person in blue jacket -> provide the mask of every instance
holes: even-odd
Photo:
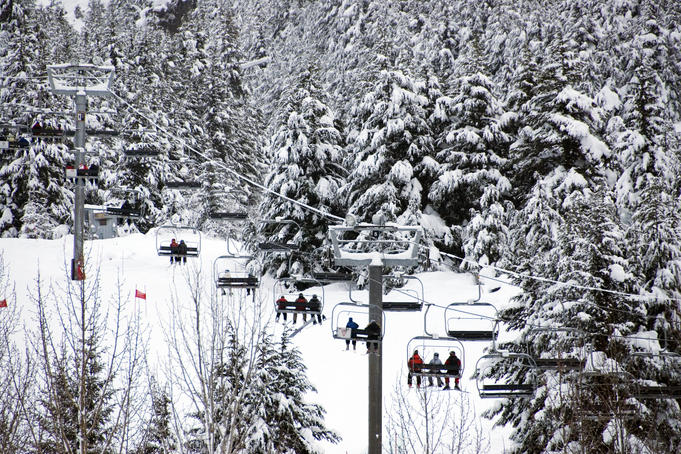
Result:
[[[353,350],[356,350],[356,341],[355,336],[356,338],[355,330],[359,328],[359,325],[355,322],[353,321],[352,317],[350,317],[345,327],[351,330],[352,345],[353,343]],[[350,340],[351,339],[346,339],[346,350],[349,350]]]

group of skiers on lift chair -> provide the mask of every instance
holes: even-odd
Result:
[[[381,334],[381,329],[378,323],[373,319],[365,328],[367,336],[367,353],[373,352],[378,353],[379,351],[380,338]],[[346,339],[346,350],[349,350],[349,346],[352,341],[353,350],[356,350],[356,330],[359,329],[359,325],[350,316],[348,321],[346,324],[346,328],[351,330],[350,335],[350,339]]]
[[[187,246],[184,240],[181,240],[178,244],[175,238],[172,238],[170,245],[171,254],[170,259],[170,264],[176,263],[180,263],[181,260],[183,264],[186,264],[187,254]]]
[[[309,301],[301,292],[299,295],[294,302],[295,306],[295,311],[293,314],[293,324],[297,324],[297,318],[298,312],[303,312],[303,322],[307,322],[307,309],[313,312],[312,317],[313,324],[322,323],[321,302],[315,293]],[[283,312],[283,318],[285,322],[287,319],[287,313],[282,311],[286,310],[290,303],[282,294],[276,302],[277,306],[277,314],[274,321],[278,321]]]
[[[450,389],[450,375],[455,376],[455,389],[460,390],[459,383],[459,377],[461,366],[461,361],[457,356],[455,351],[451,351],[444,365],[446,369],[445,384],[442,389],[446,390]],[[409,359],[407,364],[409,372],[407,379],[408,386],[412,388],[412,374],[422,372],[424,363],[423,359],[419,355],[418,350],[414,350],[413,354]],[[435,352],[433,358],[428,364],[431,366],[439,366],[443,364],[439,357],[439,353]],[[417,387],[421,386],[421,375],[416,376]],[[442,377],[437,377],[438,386],[442,386]],[[433,386],[433,377],[429,376],[429,386]],[[438,370],[435,368],[429,368],[429,370]],[[441,370],[435,373],[443,373]]]

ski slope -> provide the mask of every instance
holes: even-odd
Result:
[[[168,326],[168,305],[174,292],[180,299],[189,297],[186,281],[188,271],[199,269],[203,274],[207,293],[214,292],[212,277],[214,259],[227,253],[225,240],[202,237],[201,257],[189,260],[187,266],[170,266],[168,258],[157,256],[155,246],[155,230],[145,235],[137,234],[119,238],[86,242],[88,279],[94,278],[93,270],[98,268],[105,302],[115,292],[117,285],[122,285],[124,295],[130,295],[126,304],[130,311],[138,311],[148,327],[151,353],[162,359],[167,350],[163,329]],[[308,370],[308,377],[317,390],[309,399],[322,405],[326,411],[326,424],[343,438],[339,444],[321,443],[322,452],[357,454],[367,452],[368,359],[365,346],[359,342],[356,351],[345,351],[345,343],[332,337],[332,311],[335,304],[349,301],[348,285],[344,283],[335,283],[324,287],[324,314],[327,318],[322,325],[309,325],[294,337],[293,341],[301,351]],[[0,250],[9,269],[10,279],[16,284],[17,303],[26,326],[33,324],[36,311],[28,293],[33,289],[39,272],[43,284],[63,285],[67,278],[74,237],[67,236],[56,240],[0,239]],[[386,327],[383,345],[383,379],[384,425],[395,385],[399,382],[406,388],[407,344],[411,338],[425,333],[423,312],[386,313]],[[431,272],[417,275],[424,284],[426,302],[441,306],[457,301],[461,302],[478,298],[478,288],[471,274],[448,272]],[[419,391],[415,388],[407,391],[415,396],[417,392],[436,392],[440,395],[456,394],[453,398],[470,398],[478,416],[496,400],[479,400],[474,380],[470,378],[477,360],[488,344],[484,342],[466,342],[462,388],[470,393],[442,392],[429,388]],[[487,270],[481,274],[481,299],[502,308],[519,289],[502,282],[486,279],[494,273]],[[490,452],[501,452],[510,445],[507,428],[491,428],[490,421],[482,420],[491,444]],[[273,280],[264,278],[258,296],[272,302],[265,316],[277,335],[285,329],[282,323],[274,323],[274,309]],[[429,332],[445,335],[444,311],[437,307],[430,307],[427,328]],[[368,292],[355,290],[351,293],[354,300],[368,302]],[[146,300],[134,298],[136,289],[147,294]],[[415,281],[407,281],[406,289],[419,289]],[[310,289],[305,292],[322,294],[322,289]],[[491,293],[487,290],[501,286],[499,290]],[[502,332],[501,337],[514,335]],[[445,359],[447,351],[439,354]],[[387,442],[384,428],[384,447]]]

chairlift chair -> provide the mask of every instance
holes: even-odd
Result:
[[[410,226],[402,226],[391,223],[379,225],[362,223],[353,225],[329,226],[329,235],[332,244],[335,264],[341,266],[365,266],[370,264],[378,258],[384,266],[414,266],[418,264],[419,259],[418,255],[419,245],[423,232],[420,227]],[[377,232],[380,238],[374,237]]]
[[[317,280],[323,283],[327,283],[340,282],[348,281],[352,279],[352,273],[336,272],[317,272],[315,273],[311,273],[312,277]]]
[[[236,221],[242,221],[248,218],[248,213],[244,212],[228,212],[212,211],[208,214],[210,218],[215,220]]]
[[[495,342],[498,337],[499,331],[499,321],[498,312],[496,308],[493,304],[477,300],[475,301],[450,303],[445,310],[445,324],[448,336],[465,341],[482,341]]]
[[[4,137],[0,139],[0,150],[11,150],[26,149],[30,148],[31,144],[29,140],[23,137],[20,137],[16,139],[12,138]]]
[[[478,392],[480,398],[519,398],[530,397],[533,395],[537,385],[536,371],[537,367],[533,358],[529,354],[503,351],[494,351],[480,357],[477,362],[475,375]],[[506,380],[502,381],[490,377],[492,368],[503,362],[512,362],[520,368],[522,379],[511,377]]]
[[[407,345],[407,358],[411,358],[414,352],[418,350],[420,356],[423,360],[424,364],[413,370],[409,371],[412,377],[447,378],[461,378],[465,367],[465,351],[463,343],[456,339],[446,338],[442,338],[435,336],[418,336],[411,339]],[[452,351],[455,352],[461,363],[461,367],[456,367],[444,364]],[[429,364],[435,353],[438,353],[443,364],[439,365],[433,365]]]
[[[201,232],[192,227],[186,226],[165,225],[157,228],[155,239],[156,248],[158,256],[173,257],[199,257],[201,249]],[[187,246],[187,254],[185,255],[176,253],[178,251],[170,246],[172,237],[179,243],[183,239]]]
[[[169,181],[165,182],[165,187],[172,189],[199,189],[202,187],[202,183],[199,181],[185,180],[187,181]]]
[[[370,305],[352,302],[342,302],[336,304],[333,308],[332,312],[331,323],[332,336],[334,339],[366,342],[368,340],[368,334],[365,328],[370,322]],[[381,342],[385,333],[386,318],[384,312],[381,324],[381,335],[378,341]],[[350,317],[358,324],[359,328],[352,330],[346,327],[348,321]]]
[[[585,359],[572,356],[540,357],[533,355],[533,357],[538,369],[545,370],[552,370],[567,371],[582,370],[585,365]],[[582,332],[577,329],[569,327],[534,327],[528,331],[530,334],[535,333],[570,333],[581,334]],[[532,354],[529,350],[533,343],[534,342],[527,342],[528,348],[528,354]],[[584,337],[581,335],[580,339]]]
[[[424,289],[423,282],[418,277],[410,275],[402,275],[399,277],[403,280],[414,280],[418,282],[420,288],[420,292],[416,289],[406,289],[402,288],[398,289],[393,289],[387,296],[397,293],[402,295],[407,298],[406,300],[398,299],[388,299],[384,296],[382,306],[384,311],[397,311],[401,312],[410,311],[419,311],[423,308],[424,294]]]
[[[300,250],[300,245],[293,241],[264,240],[258,243],[258,248],[265,253],[274,252],[288,252]],[[267,226],[285,225],[292,226],[294,232],[289,232],[292,238],[296,238],[301,230],[300,225],[295,221],[287,219],[280,219],[263,219],[258,222],[261,232]]]
[[[247,270],[244,265],[239,263],[240,260],[251,260],[251,256],[222,255],[217,257],[213,263],[213,274],[217,289],[218,288],[256,289],[259,284],[259,279]],[[228,264],[232,269],[227,268]]]
[[[681,399],[681,381],[677,380],[675,384],[650,384],[650,381],[644,380],[643,382],[639,382],[633,390],[632,397],[642,400],[655,399]],[[656,352],[648,351],[638,351],[631,354],[631,360],[642,359],[652,359],[664,363],[659,369],[670,371],[670,370],[681,371],[681,357],[678,353],[661,350]],[[650,370],[647,368],[641,370]]]
[[[305,291],[293,290],[287,289],[287,284],[294,284],[301,281],[300,279],[293,277],[281,278],[275,280],[273,286],[273,295],[275,299],[274,303],[277,314],[309,314],[313,317],[317,316],[321,317],[323,310],[325,297],[324,294],[324,288],[319,281],[308,279],[304,283],[317,283],[319,288],[319,293],[312,293]],[[296,302],[296,300],[301,293],[305,298],[307,302]],[[320,302],[316,305],[310,302],[315,294]],[[286,301],[279,301],[281,295],[285,297]]]
[[[638,385],[632,374],[622,371],[590,370],[579,374],[577,401],[581,403],[579,414],[582,419],[599,421],[613,419],[633,419],[638,413],[630,398],[638,394]]]

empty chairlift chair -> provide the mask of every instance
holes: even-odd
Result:
[[[448,336],[454,338],[464,341],[485,341],[495,343],[499,333],[499,321],[498,312],[495,306],[490,303],[479,301],[471,301],[467,302],[457,302],[449,304],[445,310],[445,324]]]
[[[257,288],[259,284],[258,277],[249,272],[244,264],[253,258],[250,256],[243,256],[225,255],[215,258],[213,265],[213,271],[215,283],[217,288],[242,289],[249,289],[253,290]]]
[[[278,219],[263,219],[258,222],[258,235],[262,238],[256,247],[265,253],[276,252],[289,252],[299,250],[300,246],[298,243],[301,229],[298,223],[292,220],[276,218]]]
[[[475,374],[478,393],[481,398],[523,398],[532,396],[537,386],[536,365],[533,358],[529,354],[503,351],[494,351],[480,357],[476,364],[476,370]],[[512,369],[511,373],[496,376],[492,375],[500,365]]]
[[[584,351],[582,343],[584,338],[583,332],[574,328],[566,327],[535,327],[529,330],[528,335],[532,337],[527,340],[528,350],[528,354],[531,354],[538,369],[543,370],[557,370],[563,372],[583,370],[585,364],[584,353],[579,354],[580,357],[575,356],[574,351]],[[557,336],[562,337],[562,350],[571,353],[556,354],[549,356],[543,353],[536,352],[536,354],[532,355],[532,347],[538,344],[538,336]],[[544,338],[539,344],[544,345],[548,344]],[[551,344],[556,344],[556,338]]]
[[[632,369],[641,371],[643,378],[638,379],[635,387],[633,387],[632,397],[640,400],[663,399],[681,399],[681,357],[678,353],[661,350],[656,351],[638,351],[631,354],[629,359],[633,363],[629,365]],[[665,382],[660,383],[656,377],[663,375],[671,379]]]
[[[383,297],[383,310],[388,311],[419,311],[423,308],[424,288],[422,281],[418,277],[409,275],[399,275],[398,278],[405,282],[409,280],[417,282],[417,289],[394,287],[388,294]],[[384,282],[390,282],[391,276],[384,276]]]

